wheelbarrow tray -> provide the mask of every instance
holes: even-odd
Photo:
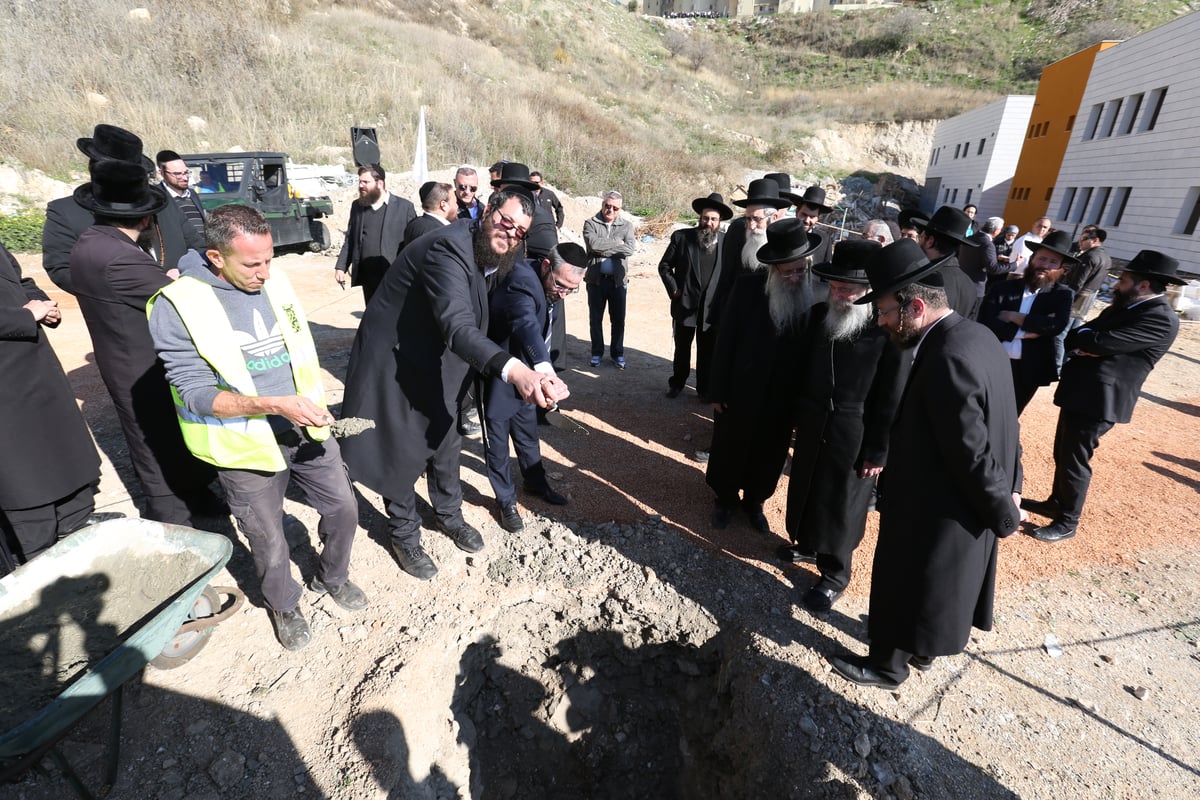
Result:
[[[233,548],[227,537],[136,518],[103,522],[76,532],[0,581],[0,720],[18,725],[0,733],[0,760],[30,753],[58,739],[86,713],[139,672],[159,654],[180,628],[210,579],[228,562]]]

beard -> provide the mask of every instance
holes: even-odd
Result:
[[[831,342],[855,340],[869,325],[871,320],[871,308],[867,305],[857,305],[851,302],[829,300],[828,311],[824,321],[824,332]]]
[[[769,312],[777,331],[781,333],[799,330],[813,304],[813,295],[810,277],[808,273],[798,282],[794,284],[781,277],[777,271],[771,270],[768,274],[766,286]]]
[[[504,253],[496,253],[491,246],[491,236],[494,231],[489,225],[478,228],[473,234],[473,253],[476,265],[481,272],[486,275],[495,271],[498,280],[511,272],[516,260],[518,247],[516,243],[510,243],[509,249]]]
[[[710,252],[716,247],[718,236],[718,231],[705,228],[700,228],[698,231],[698,242],[700,249],[704,252]]]
[[[898,327],[894,330],[888,329],[889,337],[893,344],[902,350],[908,350],[913,348],[919,343],[921,336],[921,331],[914,326],[907,312],[907,308],[902,308],[897,312],[899,316]]]
[[[764,230],[747,231],[746,240],[741,252],[741,262],[744,269],[751,272],[763,269],[767,266],[758,261],[757,254],[758,250],[767,243],[766,231]]]
[[[1136,289],[1132,289],[1128,292],[1124,292],[1114,286],[1111,293],[1111,305],[1113,308],[1122,309],[1127,307],[1138,299]]]
[[[1037,292],[1050,286],[1054,281],[1050,274],[1034,269],[1027,269],[1024,274],[1023,279],[1025,286],[1033,292]]]
[[[380,200],[382,196],[382,188],[378,186],[374,189],[360,194],[357,202],[364,207],[370,207]]]

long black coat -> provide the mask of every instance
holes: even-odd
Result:
[[[803,344],[807,335],[807,325],[781,333],[771,319],[765,289],[767,274],[765,270],[740,275],[723,312],[728,323],[721,325],[713,355],[708,398],[727,407],[715,415],[713,441],[705,480],[721,500],[731,500],[741,489],[747,502],[762,502],[774,493],[786,456],[793,426]]]
[[[488,377],[498,374],[510,356],[486,337],[489,315],[486,280],[473,258],[471,220],[460,220],[438,231],[424,235],[403,250],[363,315],[349,359],[342,415],[374,419],[377,427],[341,442],[342,455],[354,479],[389,498],[410,490],[392,467],[394,458],[423,462],[441,445],[455,424],[458,404],[471,368]]]
[[[1019,432],[1011,372],[1006,354],[990,330],[954,314],[934,326],[919,347],[891,433],[887,466],[882,475],[879,538],[874,560],[868,630],[872,643],[933,657],[961,653],[972,627],[991,630],[998,538],[1016,530],[1020,514],[1010,495],[1021,488]]]
[[[0,244],[0,372],[5,378],[0,389],[0,413],[6,421],[0,428],[0,451],[6,455],[0,460],[0,509],[23,509],[52,503],[99,479],[99,459],[71,387],[42,327],[23,306],[29,301],[49,299],[29,278],[23,278],[17,260]],[[80,324],[77,319],[67,324]]]
[[[382,276],[364,273],[361,268],[364,229],[362,224],[363,206],[356,201],[351,205],[346,235],[334,269],[351,272],[351,285],[358,286],[367,283],[378,283]],[[408,200],[389,193],[388,201],[383,207],[381,250],[384,260],[390,265],[404,245],[406,228],[417,215],[413,204]]]
[[[826,554],[856,547],[863,534],[873,478],[860,478],[857,472],[865,460],[878,465],[886,464],[890,430],[908,372],[909,358],[891,343],[885,331],[872,324],[852,341],[831,341],[822,328],[829,307],[823,303],[814,308],[801,378],[795,438],[787,499],[787,529],[792,539],[809,549]]]
[[[1174,342],[1179,328],[1179,319],[1164,297],[1159,296],[1125,309],[1109,306],[1100,315],[1069,333],[1064,343],[1067,351],[1082,350],[1098,357],[1079,356],[1068,359],[1064,364],[1054,403],[1062,408],[1094,419],[1117,423],[1128,423],[1145,378]]]
[[[76,203],[72,196],[52,200],[47,206],[42,238],[43,266],[52,281],[64,291],[76,295],[70,268],[70,253],[81,235],[96,223],[93,214]],[[157,215],[155,225],[145,235],[156,242],[160,271],[177,268],[180,260],[190,249],[205,250],[203,231],[197,231],[172,199]]]
[[[1069,325],[1073,294],[1069,288],[1057,283],[1037,294],[1022,326],[998,319],[998,313],[1005,310],[1019,311],[1024,293],[1024,280],[1013,280],[994,285],[988,292],[980,308],[978,321],[990,329],[1001,342],[1010,342],[1019,330],[1038,334],[1038,338],[1022,339],[1019,368],[1029,386],[1047,386],[1058,378],[1054,339]]]
[[[707,281],[703,281],[701,273],[698,228],[688,228],[672,232],[669,244],[659,264],[659,273],[671,301],[670,313],[673,319],[683,325],[691,327],[701,326],[705,330],[710,329],[714,301],[717,295],[716,287],[720,282],[724,234],[718,233],[713,272]]]

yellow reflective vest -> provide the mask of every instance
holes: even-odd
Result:
[[[212,367],[219,389],[247,396],[257,396],[253,379],[226,313],[212,287],[194,277],[184,276],[160,290],[147,304],[148,317],[160,296],[168,299],[179,314],[200,356]],[[185,407],[173,385],[171,389],[185,444],[195,457],[222,468],[278,472],[288,468],[266,415],[226,418],[194,414]],[[315,346],[306,318],[289,281],[281,270],[277,270],[264,285],[263,289],[273,310],[290,358],[290,365],[297,393],[325,408],[324,389]],[[306,427],[309,437],[315,441],[328,439],[330,429],[323,427]]]

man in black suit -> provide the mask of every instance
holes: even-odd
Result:
[[[691,207],[700,216],[696,227],[675,231],[659,265],[659,273],[670,299],[674,343],[673,370],[669,381],[668,398],[675,398],[682,392],[691,370],[691,352],[693,340],[697,340],[697,392],[702,397],[707,395],[709,366],[713,345],[712,305],[715,297],[724,236],[720,230],[720,222],[732,218],[732,210],[725,205],[721,194],[713,193],[707,197],[694,200]]]
[[[95,221],[92,214],[77,203],[73,195],[51,201],[47,206],[42,238],[43,266],[52,281],[66,292],[75,294],[70,265],[71,251],[80,237]],[[180,259],[191,249],[204,250],[203,232],[189,224],[177,205],[166,203],[139,235],[137,245],[152,256],[161,271],[175,278]],[[77,139],[77,148],[89,157],[89,173],[97,162],[105,160],[124,161],[140,165],[147,176],[154,172],[154,164],[142,153],[142,140],[131,132],[112,125],[101,124],[94,127],[93,136]]]
[[[879,325],[887,330],[895,345],[916,353],[892,429],[880,493],[880,532],[873,565],[868,627],[869,655],[830,657],[835,672],[856,684],[894,689],[908,677],[910,664],[921,670],[930,668],[934,657],[959,653],[968,642],[971,626],[990,631],[999,538],[1013,534],[1019,523],[1020,456],[1019,431],[1011,375],[1004,350],[990,331],[950,310],[942,283],[945,269],[927,263],[915,242],[903,239],[883,249],[866,266],[873,291],[857,302],[875,302]]]
[[[1114,288],[1112,305],[1092,320],[1068,333],[1064,344],[1071,357],[1064,364],[1054,403],[1061,408],[1054,441],[1055,471],[1051,495],[1046,501],[1025,501],[1023,508],[1052,518],[1051,524],[1035,529],[1034,537],[1045,542],[1062,541],[1074,537],[1091,479],[1090,459],[1102,436],[1117,423],[1128,423],[1146,376],[1174,343],[1180,323],[1165,296],[1167,284],[1185,284],[1177,274],[1179,261],[1158,251],[1142,250],[1130,261]]]
[[[1047,385],[1058,379],[1055,351],[1056,337],[1068,327],[1073,297],[1071,290],[1059,283],[1065,267],[1078,264],[1069,253],[1070,239],[1065,230],[1049,234],[1042,242],[1029,245],[1035,252],[1021,280],[1007,280],[992,287],[981,305],[978,321],[993,331],[1002,343],[1010,359],[1017,408],[1019,416],[1039,387]]]
[[[533,218],[533,199],[521,190],[500,190],[492,194],[481,221],[459,220],[444,229],[425,235],[404,250],[380,287],[378,299],[367,307],[355,339],[348,364],[343,414],[376,420],[376,428],[345,440],[341,451],[354,479],[384,496],[393,549],[404,571],[428,581],[438,571],[420,543],[421,519],[416,510],[415,481],[425,471],[437,529],[448,535],[461,550],[474,553],[483,548],[482,536],[463,519],[459,463],[462,440],[454,425],[460,400],[473,370],[486,378],[498,376],[514,386],[522,399],[547,408],[568,396],[566,385],[556,377],[533,371],[486,337],[489,315],[486,283],[488,272],[501,276],[513,267],[516,249]]]
[[[422,214],[416,217],[409,223],[404,232],[404,241],[406,245],[428,232],[439,230],[457,219],[457,209],[450,184],[428,181],[417,190],[422,207]]]
[[[405,243],[404,233],[408,225],[417,215],[412,203],[387,191],[385,182],[386,174],[382,166],[375,164],[361,165],[358,171],[359,198],[352,204],[345,238],[335,266],[335,281],[344,288],[348,271],[351,276],[351,285],[363,287],[364,303],[368,303]]]
[[[811,255],[809,265],[830,262],[832,250],[831,238],[824,232],[817,229],[821,214],[831,213],[832,208],[826,204],[826,193],[823,188],[814,185],[806,188],[803,196],[789,193],[781,187],[781,195],[790,200],[796,207],[796,218],[802,222],[808,232],[820,237],[821,243]]]
[[[531,181],[539,187],[534,192],[535,201],[554,216],[556,229],[561,229],[565,220],[565,212],[561,202],[553,191],[544,185],[543,175],[538,171],[531,171],[529,175]]]
[[[557,245],[541,262],[521,259],[490,294],[489,338],[539,373],[554,375],[548,347],[552,328],[552,312],[559,311],[566,296],[577,292],[587,263],[586,251],[574,242]],[[511,532],[522,530],[523,523],[516,505],[516,496],[510,468],[509,438],[515,448],[525,490],[555,505],[565,505],[568,499],[550,487],[540,453],[535,407],[520,398],[512,385],[494,375],[486,384],[484,398],[486,428],[485,451],[487,474],[499,507],[501,526]]]
[[[966,234],[971,225],[971,220],[962,210],[949,206],[942,206],[928,219],[915,218],[911,221],[920,228],[918,243],[931,264],[937,264],[941,270],[945,293],[951,309],[969,319],[975,319],[983,293],[983,286],[977,286],[973,278],[962,269],[958,257],[960,247],[976,248],[979,244]]]
[[[197,193],[190,188],[190,172],[186,163],[177,152],[169,150],[158,151],[155,160],[162,181],[158,187],[179,209],[186,220],[202,238],[204,234],[206,213]]]

